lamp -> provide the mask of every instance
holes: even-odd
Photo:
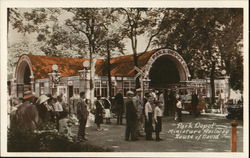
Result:
[[[90,67],[90,62],[88,61],[84,61],[82,65],[83,65],[83,69],[78,71],[80,76],[80,79],[86,80],[87,78],[87,73],[89,72],[88,68]]]
[[[60,77],[61,79],[60,73],[58,71],[58,65],[54,64],[52,66],[52,71],[53,72],[49,73],[50,80],[52,81],[52,94],[55,94],[53,92],[53,88],[56,88],[56,86],[60,81]]]
[[[224,76],[226,74],[226,70],[224,68],[221,72],[222,75]]]

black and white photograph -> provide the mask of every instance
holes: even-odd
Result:
[[[93,157],[111,156],[128,157],[132,156],[159,157],[222,157],[243,158],[248,157],[249,134],[248,63],[248,1],[243,0],[237,1],[154,1],[95,1],[91,2],[82,0],[74,1],[57,0],[45,1],[37,0],[33,1],[25,0],[21,1],[1,0],[1,156],[70,156]]]

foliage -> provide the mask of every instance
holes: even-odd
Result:
[[[60,10],[59,9],[49,8],[39,8],[31,9],[9,8],[8,11],[8,22],[10,22],[12,24],[13,28],[17,30],[19,32],[24,34],[29,33],[27,34],[32,33],[34,32],[47,34],[51,33],[50,23],[53,23],[57,21],[60,14]]]
[[[165,23],[168,17],[166,16],[168,15],[166,9],[158,9],[160,8],[155,9],[149,8],[118,8],[116,10],[124,20],[122,21],[123,25],[123,27],[119,30],[122,34],[122,36],[126,37],[130,40],[133,53],[134,65],[138,67],[138,55],[137,57],[138,51],[137,53],[138,37],[141,36],[148,36],[148,40],[144,52],[146,52],[150,46],[152,41],[159,33],[165,29],[167,30],[171,27],[166,27]],[[137,78],[136,81],[136,88],[139,88],[140,86],[139,82],[139,78]],[[135,73],[137,73],[136,70]]]
[[[23,130],[19,128],[10,128],[8,132],[8,152],[109,152],[113,149],[100,147],[98,146],[92,145],[86,142],[69,141],[67,137],[64,136],[54,132],[48,132],[36,133],[31,131]]]
[[[242,38],[243,29],[242,31],[243,23],[243,9],[230,8],[221,9],[211,8],[207,9],[200,8],[189,9],[173,9],[172,15],[177,19],[174,20],[175,26],[172,30],[166,32],[164,31],[160,33],[154,41],[154,44],[159,46],[173,49],[179,51],[187,63],[190,70],[192,78],[202,78],[209,77],[212,89],[212,103],[215,103],[215,87],[214,80],[218,77],[220,77],[224,74],[221,74],[222,70],[227,70],[228,75],[232,76],[232,62],[235,62],[234,58],[239,61],[242,57],[242,53],[241,53],[243,37]],[[235,76],[230,80],[233,88],[243,88],[237,84],[242,81],[242,73],[235,80]],[[237,67],[240,68],[239,74],[242,72],[243,63],[237,62],[241,65]]]
[[[42,42],[40,48],[46,55],[76,57],[86,57],[88,54],[91,61],[94,56],[108,56],[109,50],[112,57],[115,52],[123,53],[125,45],[122,41],[125,37],[130,40],[134,56],[134,65],[138,67],[137,52],[138,37],[143,36],[148,38],[145,47],[145,52],[151,45],[158,48],[161,47],[170,48],[180,53],[187,63],[191,73],[192,78],[201,78],[210,77],[212,86],[215,78],[221,75],[220,72],[225,69],[230,78],[230,84],[233,89],[243,89],[243,57],[242,53],[243,29],[243,9],[237,8],[62,8],[58,9],[52,8],[38,8],[32,9],[8,8],[8,21],[15,29],[24,34],[36,32],[38,41]]]
[[[241,50],[242,46],[241,41],[242,43],[243,23],[242,18],[243,14],[242,9],[238,9],[234,8],[230,9],[200,9],[202,8],[195,9],[189,8],[191,9],[172,9],[172,23],[176,24],[170,31],[168,30],[162,31],[153,42],[154,45],[160,47],[165,47],[173,49],[179,52],[183,57],[187,63],[193,78],[202,78],[214,76],[215,77],[220,75],[221,70],[225,69],[230,76],[233,77],[231,73],[234,69],[233,62],[242,60],[242,54]],[[231,85],[237,84],[238,83],[232,80]],[[240,86],[233,86],[233,88],[240,88]],[[242,67],[242,62],[238,67],[238,68]],[[241,74],[238,79],[241,80]]]
[[[44,55],[44,54],[39,48],[39,42],[36,42],[30,43],[25,39],[21,40],[23,41],[14,44],[8,47],[8,79],[12,78],[12,77],[14,73],[14,69],[20,56],[24,54],[31,54],[40,55]]]

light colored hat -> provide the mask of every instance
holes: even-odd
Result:
[[[133,95],[135,94],[131,91],[127,91],[126,95],[128,96]]]
[[[24,91],[24,95],[23,99],[26,99],[24,100],[34,97],[34,94],[30,91],[26,91],[25,93]]]
[[[140,88],[136,89],[136,92],[142,92],[142,90],[143,89]]]
[[[41,95],[37,100],[37,103],[40,104],[41,104],[50,99],[49,97],[45,95]]]

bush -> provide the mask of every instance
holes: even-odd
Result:
[[[81,142],[71,141],[66,137],[57,133],[53,132],[34,133],[34,132],[22,129],[12,128],[8,130],[8,152],[109,152],[113,151],[113,150],[109,148],[105,148],[89,144],[88,142]]]

